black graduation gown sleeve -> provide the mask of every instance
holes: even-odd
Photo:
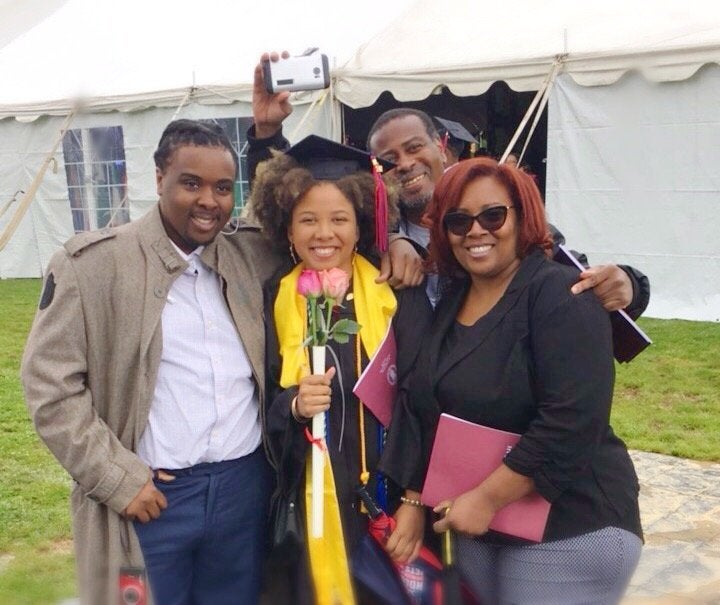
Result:
[[[271,137],[260,139],[255,136],[255,126],[254,124],[247,130],[247,139],[248,143],[247,160],[249,176],[249,183],[252,187],[258,164],[266,160],[271,158],[271,149],[275,149],[279,151],[286,151],[290,146],[288,141],[283,135],[281,127],[276,134]]]
[[[625,310],[632,319],[637,319],[645,310],[649,304],[650,296],[650,285],[648,277],[635,268],[627,265],[618,265],[628,276],[631,282],[633,293],[632,300]],[[564,235],[554,225],[549,224],[550,231],[553,239],[553,255],[556,253],[558,245],[564,245],[566,242]],[[581,264],[588,268],[590,264],[587,256],[583,253],[571,250],[573,254]]]
[[[617,265],[629,276],[633,289],[633,298],[630,304],[625,308],[625,312],[634,320],[641,316],[649,304],[650,296],[650,287],[649,278],[644,274],[632,266],[624,265]]]

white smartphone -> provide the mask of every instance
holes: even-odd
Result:
[[[271,95],[283,91],[319,90],[330,86],[330,77],[328,60],[327,55],[315,52],[315,53],[281,59],[275,62],[267,60],[263,62],[263,75],[266,89]]]

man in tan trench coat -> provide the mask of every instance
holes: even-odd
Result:
[[[158,170],[159,204],[138,221],[116,228],[80,234],[70,239],[48,264],[43,292],[23,359],[22,376],[28,405],[39,435],[73,478],[71,506],[80,591],[83,603],[101,605],[118,603],[118,574],[121,567],[145,565],[132,522],[149,521],[148,528],[169,513],[173,500],[157,488],[151,466],[137,452],[153,406],[159,405],[156,384],[163,354],[165,312],[174,287],[189,268],[188,252],[204,245],[195,263],[220,285],[234,336],[249,365],[250,392],[246,440],[255,449],[260,442],[260,423],[265,381],[261,284],[277,263],[257,229],[242,224],[232,236],[219,235],[232,210],[232,188],[238,161],[220,128],[189,121],[171,123],[163,136],[176,124],[183,123]],[[250,593],[235,595],[232,602],[253,603],[258,599],[254,591],[259,582],[253,581]],[[267,492],[251,504],[259,510],[260,526],[266,513]],[[157,442],[174,438],[173,428]],[[213,602],[194,595],[193,603]],[[257,547],[246,546],[260,560]],[[170,472],[169,482],[182,482]],[[174,446],[182,453],[184,442]],[[258,575],[259,563],[250,573]]]
[[[70,499],[81,602],[93,605],[114,605],[119,599],[119,573],[124,567],[147,568],[156,603],[190,604],[257,603],[269,484],[261,440],[265,380],[262,284],[281,263],[255,227],[241,223],[228,234],[220,232],[230,217],[237,158],[220,127],[181,119],[167,126],[155,155],[159,203],[141,219],[118,228],[80,234],[70,239],[49,263],[39,307],[25,350],[22,371],[26,400],[39,435],[75,481]],[[393,243],[396,272],[410,275],[409,285],[420,268],[407,243]],[[223,492],[236,508],[218,523],[210,504]],[[182,512],[180,522],[173,520],[185,501],[199,498],[207,509],[200,515],[197,507]],[[212,483],[232,472],[243,479],[224,491]],[[250,535],[236,545],[234,519],[250,529]],[[204,560],[199,567],[187,562],[204,549]],[[196,544],[214,532],[207,548]]]

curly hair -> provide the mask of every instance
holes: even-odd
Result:
[[[249,213],[259,224],[265,237],[279,250],[286,250],[288,246],[287,232],[292,220],[292,213],[295,206],[311,188],[325,181],[315,179],[307,169],[299,165],[295,159],[285,154],[276,154],[273,158],[261,163],[258,167],[249,200]],[[358,250],[361,254],[373,256],[378,253],[375,246],[375,183],[373,178],[368,172],[358,172],[333,182],[352,205],[354,210],[359,233]],[[398,219],[397,196],[395,190],[388,186],[388,225],[394,225]]]

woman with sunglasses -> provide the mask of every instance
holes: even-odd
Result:
[[[434,524],[436,532],[457,531],[457,559],[461,572],[483,603],[617,603],[638,562],[642,541],[638,504],[638,481],[626,447],[608,425],[615,378],[610,320],[593,292],[574,295],[569,291],[577,277],[576,272],[547,258],[552,244],[540,195],[531,178],[520,170],[485,158],[464,161],[447,171],[436,186],[427,214],[431,227],[431,258],[448,284],[393,423],[381,468],[404,488],[421,491],[440,412],[479,424],[520,434],[521,438],[499,466],[481,485],[435,508],[446,515]],[[498,509],[535,491],[552,504],[542,543],[525,543],[487,530]]]

